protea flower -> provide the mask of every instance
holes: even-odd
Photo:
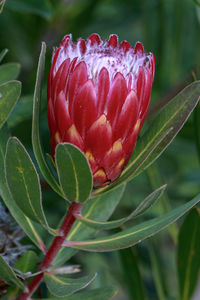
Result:
[[[133,47],[126,41],[121,42],[118,46],[118,39],[116,35],[111,35],[108,40],[104,41],[96,34],[92,34],[87,41],[79,39],[77,43],[72,42],[71,35],[66,35],[63,39],[59,47],[54,50],[48,82],[48,119],[51,137],[51,147],[52,155],[54,155],[56,144],[63,142],[67,142],[76,145],[86,156],[89,162],[93,175],[93,181],[94,187],[101,187],[117,179],[128,162],[135,146],[138,134],[142,126],[148,111],[152,84],[154,76],[155,66],[155,62],[153,54],[146,54],[140,41]]]

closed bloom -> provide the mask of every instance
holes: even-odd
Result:
[[[88,160],[93,174],[93,181],[94,187],[101,187],[117,179],[128,162],[135,146],[138,134],[142,126],[148,111],[150,101],[150,97],[155,68],[155,62],[153,54],[149,54],[145,53],[142,45],[139,41],[133,48],[127,41],[123,41],[119,46],[117,36],[112,34],[108,40],[104,41],[96,34],[92,34],[87,41],[79,39],[77,43],[72,42],[71,35],[66,35],[58,48],[54,50],[51,67],[48,80],[48,117],[51,139],[51,147],[52,155],[54,155],[56,145],[62,142],[67,142],[75,145],[84,153]]]

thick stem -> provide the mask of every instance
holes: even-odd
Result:
[[[75,213],[79,213],[82,206],[82,204],[80,203],[72,202],[69,208],[65,218],[61,226],[60,231],[60,236],[55,237],[52,244],[46,254],[46,255],[39,268],[38,271],[44,271],[33,278],[28,287],[28,292],[24,292],[16,299],[19,300],[29,300],[32,295],[37,289],[41,282],[43,278],[45,270],[51,266],[51,264],[66,238],[72,226],[76,219],[74,216]]]

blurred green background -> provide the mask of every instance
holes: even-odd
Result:
[[[19,62],[21,66],[21,71],[18,78],[22,83],[22,96],[9,120],[12,134],[17,136],[25,145],[31,154],[31,125],[32,103],[38,57],[42,40],[47,43],[47,53],[43,95],[43,112],[41,118],[41,131],[43,142],[46,152],[50,152],[46,110],[46,83],[51,61],[52,48],[58,45],[65,34],[72,33],[74,41],[79,37],[86,38],[93,32],[99,33],[103,39],[107,39],[111,33],[117,33],[120,41],[127,40],[133,45],[139,40],[143,43],[145,51],[155,53],[156,65],[156,71],[152,94],[152,101],[147,122],[151,120],[158,110],[183,88],[195,79],[199,78],[200,70],[200,7],[193,0],[56,0],[7,0],[0,18],[0,50],[8,47],[9,51],[3,62]],[[145,299],[144,295],[136,297],[134,285],[144,285],[146,293],[150,299],[177,299],[176,254],[176,233],[178,224],[152,238],[151,242],[146,241],[131,249],[103,254],[96,254],[81,252],[72,259],[72,263],[78,263],[84,271],[97,271],[99,275],[92,287],[98,287],[110,284],[118,287],[118,294],[114,299]],[[199,106],[189,119],[181,132],[158,161],[147,171],[129,183],[120,205],[113,218],[125,216],[146,196],[156,187],[168,183],[167,193],[145,216],[145,218],[158,215],[194,197],[199,191],[200,175],[197,138],[200,130]],[[56,224],[63,212],[65,204],[43,181],[44,205],[48,213],[49,223]],[[159,284],[157,278],[163,282],[164,289],[159,292]],[[158,269],[155,263],[155,250]],[[164,291],[166,298],[161,298]]]

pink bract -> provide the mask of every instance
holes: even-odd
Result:
[[[71,143],[78,147],[86,156],[89,162],[93,175],[93,181],[94,187],[102,187],[117,179],[128,162],[136,144],[137,136],[142,126],[148,111],[152,85],[154,77],[155,67],[155,62],[154,55],[145,53],[144,49],[141,43],[137,42],[134,48],[125,40],[118,45],[118,37],[114,34],[110,36],[108,40],[103,41],[97,34],[92,34],[87,41],[80,38],[76,44],[72,40],[71,35],[66,35],[63,39],[59,47],[54,50],[51,67],[48,80],[48,119],[51,138],[51,149],[53,157],[57,143],[66,142]]]

